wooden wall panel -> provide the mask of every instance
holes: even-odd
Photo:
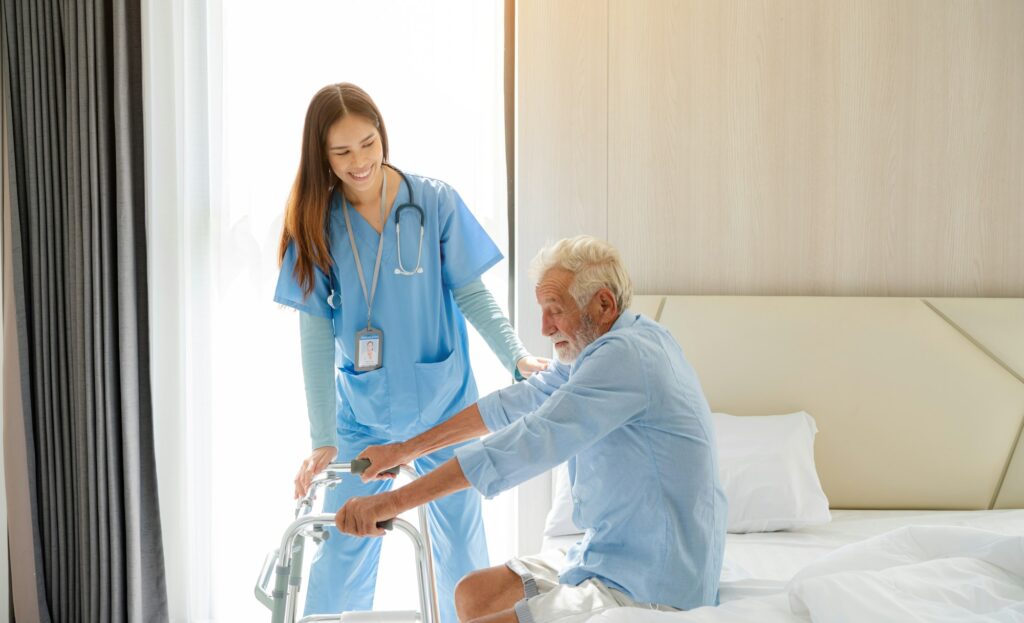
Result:
[[[834,107],[830,78],[834,70],[830,60],[829,11],[825,2],[783,6],[737,2],[628,2],[612,0],[609,19],[620,25],[610,40],[609,115],[609,170],[616,171],[609,195],[609,239],[622,250],[642,292],[751,292],[832,282],[832,241],[814,234],[834,228],[835,212],[831,195],[835,164],[829,151],[835,129],[826,111]]]
[[[1021,296],[1024,292],[1024,255],[1019,241],[1024,231],[1024,101],[1024,4],[1017,2],[934,2],[926,0],[876,1],[838,4],[836,61],[838,65],[836,124],[836,203],[840,206],[837,231],[837,294],[977,296]]]
[[[547,354],[551,349],[550,342],[540,336],[540,322],[528,269],[530,261],[545,243],[583,232],[607,238],[607,114],[607,1],[561,0],[557,2],[530,1],[518,3],[517,44],[517,254],[518,322],[520,334],[531,351]]]
[[[1018,1],[880,0],[798,2],[790,0],[610,0],[596,3],[524,1],[520,3],[519,134],[520,239],[525,263],[536,240],[580,231],[601,232],[592,210],[606,204],[607,237],[621,248],[641,292],[713,294],[1024,296],[1024,289],[1024,157],[1024,3]],[[526,194],[544,190],[560,178],[556,197],[569,197],[568,211],[531,223],[524,216]],[[593,95],[603,69],[607,71],[605,131]],[[608,171],[607,179],[586,176],[573,155],[586,157],[585,169]],[[603,184],[608,193],[583,209],[577,201],[596,194]],[[606,166],[595,160],[604,131]],[[540,107],[556,131],[537,124]],[[597,40],[606,29],[607,57]],[[561,124],[566,118],[578,123],[578,132]]]
[[[517,3],[517,42],[516,247],[517,331],[528,348],[537,355],[550,355],[552,343],[541,335],[540,314],[534,298],[534,284],[528,276],[529,263],[544,243],[583,232],[607,238],[607,0],[559,0],[555,2],[529,0]],[[539,552],[545,519],[543,510],[550,506],[550,481],[546,473],[520,486],[516,494],[519,556]]]

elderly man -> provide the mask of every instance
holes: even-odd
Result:
[[[380,536],[376,523],[429,501],[471,486],[491,497],[568,460],[574,505],[573,520],[586,534],[566,552],[559,551],[510,560],[506,565],[475,572],[462,579],[455,593],[460,620],[481,622],[581,621],[600,610],[621,605],[672,611],[716,604],[726,525],[726,501],[718,480],[713,425],[708,406],[694,372],[671,335],[654,321],[628,310],[633,289],[615,248],[592,237],[582,236],[560,241],[539,253],[532,266],[544,334],[553,341],[558,358],[547,370],[484,398],[441,425],[403,443],[368,448],[360,455],[373,463],[364,478],[376,478],[380,471],[442,448],[492,433],[483,439],[458,448],[452,460],[409,485],[378,496],[351,499],[335,516],[338,529],[355,535]]]

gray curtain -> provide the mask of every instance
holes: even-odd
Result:
[[[38,589],[34,605],[42,621],[167,621],[166,594],[153,443],[148,341],[142,99],[141,18],[139,0],[2,0],[4,107],[9,133],[7,171],[10,196],[11,257],[17,329],[20,413],[5,413],[5,418],[24,418],[23,447],[30,521],[22,534],[10,533],[10,540],[32,540],[36,575],[30,583]],[[16,615],[24,617],[15,596]],[[12,564],[14,574],[27,572]]]

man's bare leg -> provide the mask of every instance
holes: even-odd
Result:
[[[520,577],[503,565],[473,572],[464,577],[457,586],[455,592],[456,608],[460,622],[477,621],[481,623],[516,623],[518,620],[513,610],[515,603],[525,598],[522,581]]]

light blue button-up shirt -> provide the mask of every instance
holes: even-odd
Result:
[[[727,512],[725,496],[719,482],[713,420],[695,373],[672,336],[656,322],[626,310],[608,332],[586,347],[571,366],[558,362],[528,380],[490,394],[478,402],[483,421],[494,434],[455,451],[460,465],[469,482],[486,496],[493,496],[568,460],[576,525],[586,532],[570,550],[559,582],[573,586],[593,577],[630,595],[634,600],[686,609],[716,604],[724,548]]]

